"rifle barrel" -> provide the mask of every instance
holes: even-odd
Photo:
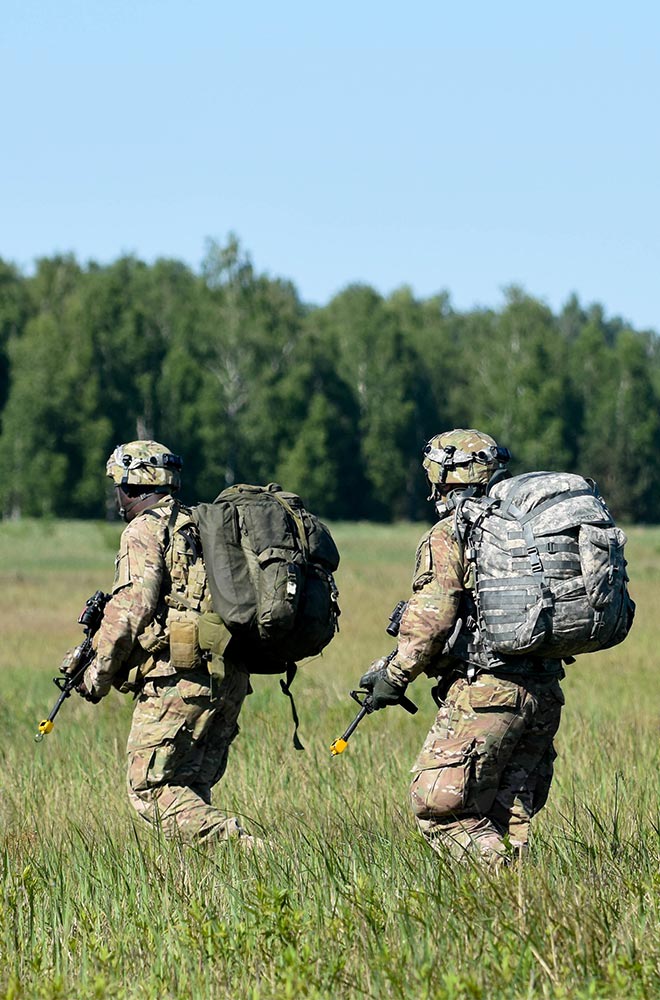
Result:
[[[359,712],[343,734],[332,743],[330,749],[333,756],[340,754],[345,750],[350,737],[364,717],[370,713],[370,707],[363,706]]]

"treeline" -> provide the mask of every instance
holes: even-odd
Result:
[[[415,519],[430,516],[419,456],[429,435],[457,425],[486,430],[514,452],[514,470],[563,469],[594,477],[620,519],[660,522],[660,359],[657,336],[606,317],[598,305],[585,308],[572,297],[558,315],[518,289],[509,289],[503,309],[456,312],[445,293],[420,301],[405,287],[384,298],[367,285],[349,286],[323,307],[304,306],[291,283],[259,274],[233,237],[224,247],[211,242],[199,275],[174,259],[148,264],[129,256],[107,266],[81,265],[70,255],[41,259],[30,277],[0,260],[0,510],[3,515],[103,517],[112,501],[104,477],[104,462],[115,443],[152,436],[185,457],[185,499],[211,499],[229,483],[280,481],[326,518]]]

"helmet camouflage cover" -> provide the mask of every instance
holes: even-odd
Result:
[[[176,491],[180,485],[180,471],[183,463],[180,457],[172,453],[163,444],[150,440],[139,440],[117,446],[109,458],[106,467],[106,473],[116,486],[138,486],[158,488],[166,486]]]
[[[446,485],[486,485],[494,472],[504,466],[511,456],[508,449],[499,446],[491,436],[474,429],[456,429],[433,436],[426,445],[423,454],[423,467],[432,486]]]

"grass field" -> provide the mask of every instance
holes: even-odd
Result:
[[[96,708],[72,697],[64,706],[53,733],[37,746],[32,735],[58,694],[51,682],[63,651],[81,638],[76,618],[86,595],[109,586],[119,527],[86,523],[20,522],[0,525],[0,727],[0,833],[2,844],[0,891],[0,998],[84,998],[378,998],[657,998],[660,994],[660,688],[656,676],[660,643],[660,529],[630,530],[629,561],[638,619],[629,639],[616,650],[579,659],[564,681],[567,703],[559,738],[556,777],[548,806],[536,822],[533,850],[525,867],[492,875],[474,868],[445,865],[418,837],[407,803],[408,772],[434,714],[429,682],[421,678],[408,692],[421,708],[415,719],[394,708],[365,719],[343,756],[332,759],[327,748],[355,714],[347,694],[371,659],[391,648],[383,627],[393,604],[406,595],[419,526],[337,525],[335,535],[340,547],[341,632],[321,659],[306,665],[295,683],[305,754],[292,750],[290,712],[274,678],[257,677],[241,718],[242,731],[214,800],[270,842],[264,851],[250,855],[225,844],[201,850],[160,841],[136,826],[124,793],[124,750],[132,700],[114,693]]]

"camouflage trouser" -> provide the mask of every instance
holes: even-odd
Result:
[[[463,677],[452,685],[414,765],[411,789],[412,806],[422,835],[439,854],[448,849],[457,858],[476,853],[489,863],[497,864],[509,853],[504,837],[513,849],[523,850],[527,845],[531,817],[545,805],[551,783],[555,756],[553,738],[559,726],[563,696],[558,679],[545,676],[498,677],[484,672],[470,686]]]
[[[167,837],[179,836],[186,841],[227,838],[240,832],[238,821],[211,805],[211,789],[224,775],[230,744],[239,732],[237,721],[243,701],[249,690],[249,675],[226,664],[224,680],[212,684],[207,670],[198,670],[147,680],[138,698],[127,745],[128,761],[127,779],[129,799],[139,815],[148,822],[159,826]]]

